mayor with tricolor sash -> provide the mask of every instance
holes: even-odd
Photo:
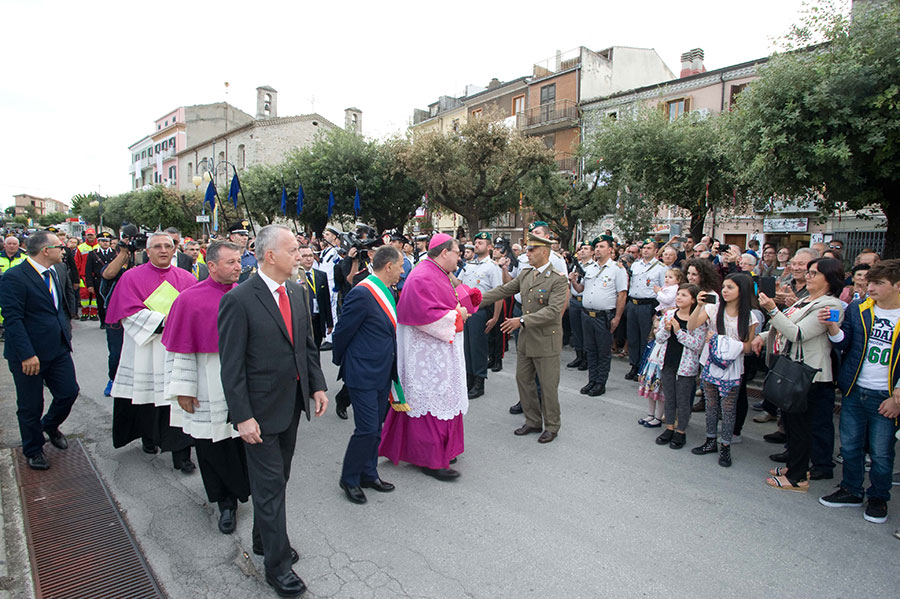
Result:
[[[394,247],[385,244],[375,251],[371,264],[374,273],[355,286],[345,297],[342,310],[333,334],[333,363],[339,366],[338,378],[343,380],[348,390],[353,411],[355,430],[349,441],[343,463],[340,485],[350,502],[362,504],[367,502],[363,487],[380,492],[391,492],[395,485],[381,480],[377,471],[377,459],[382,427],[389,405],[398,410],[408,409],[398,379],[396,348],[396,303],[390,287],[396,285],[403,273],[403,257]]]

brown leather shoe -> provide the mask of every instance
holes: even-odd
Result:
[[[522,436],[527,435],[533,433],[540,433],[543,429],[531,427],[526,424],[521,427],[515,430],[514,433],[517,436]]]
[[[538,439],[538,443],[548,443],[553,441],[557,437],[557,433],[545,430]]]

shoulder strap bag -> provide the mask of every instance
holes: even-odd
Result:
[[[790,359],[792,343],[788,342],[783,353],[776,356],[775,361],[765,378],[763,388],[763,396],[769,401],[786,413],[801,413],[807,411],[808,395],[814,377],[822,369],[815,369],[805,364],[804,360],[801,331],[798,326],[795,342],[799,347],[799,361]]]

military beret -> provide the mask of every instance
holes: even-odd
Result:
[[[491,233],[483,231],[475,235],[474,238],[475,240],[482,239],[489,241],[489,242],[492,241],[492,237]]]
[[[545,227],[549,228],[549,224],[547,222],[543,221],[533,221],[529,226],[529,232],[534,230],[535,228],[540,227]]]

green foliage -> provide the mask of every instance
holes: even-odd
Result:
[[[472,119],[457,132],[447,135],[434,132],[412,137],[402,142],[397,141],[399,159],[403,170],[422,187],[430,200],[464,216],[471,236],[479,231],[481,222],[497,216],[517,207],[517,184],[528,172],[551,164],[552,156],[539,139],[526,137],[487,117]]]
[[[586,153],[606,173],[609,186],[620,191],[628,189],[642,199],[640,217],[635,222],[645,221],[646,210],[654,211],[661,206],[677,206],[691,213],[691,231],[699,237],[709,209],[718,206],[731,205],[739,190],[736,170],[726,151],[721,121],[716,118],[704,118],[694,112],[672,121],[657,107],[641,106],[632,115],[623,115],[620,119],[600,118],[586,144]]]
[[[38,220],[39,224],[44,227],[50,226],[64,222],[70,215],[64,212],[54,212],[39,217]]]
[[[185,234],[195,235],[201,229],[195,221],[195,215],[199,214],[202,197],[197,191],[181,192],[173,188],[155,186],[147,190],[137,190],[114,196],[106,197],[90,194],[75,196],[72,200],[73,207],[72,212],[81,216],[85,222],[95,225],[99,224],[101,209],[104,225],[118,231],[123,222],[128,222],[144,228],[153,230],[173,226],[178,228]]]
[[[14,217],[15,215],[15,207],[16,206],[12,205],[4,209],[4,214],[10,217]]]
[[[855,12],[852,22],[831,4],[808,11],[803,23],[794,29],[783,45],[787,48],[798,47],[811,40],[824,40],[825,44],[801,51],[774,55],[759,77],[739,98],[736,109],[726,118],[732,135],[730,145],[736,160],[743,164],[743,181],[761,196],[811,196],[823,213],[834,213],[838,207],[855,211],[873,205],[881,207],[888,219],[887,255],[900,257],[900,130],[900,9],[895,2],[886,2]]]

